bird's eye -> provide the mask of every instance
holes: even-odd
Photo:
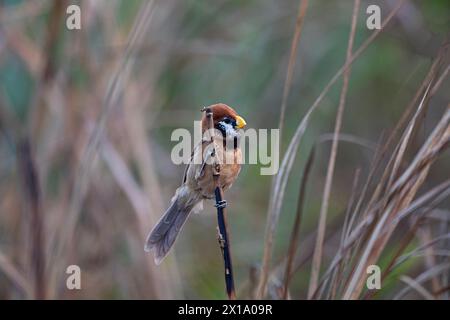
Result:
[[[224,121],[226,124],[230,124],[231,122],[232,121],[228,118],[225,118]]]

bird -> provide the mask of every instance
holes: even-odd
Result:
[[[191,155],[190,161],[185,170],[181,185],[177,188],[168,208],[150,232],[145,243],[145,252],[153,251],[155,264],[159,265],[169,252],[191,212],[200,212],[203,208],[203,200],[213,199],[216,182],[213,177],[213,164],[210,160],[212,150],[214,150],[214,157],[220,162],[220,175],[217,182],[220,188],[224,191],[230,188],[238,176],[241,168],[242,156],[238,141],[246,122],[233,108],[223,103],[217,103],[202,109],[212,111],[214,128],[217,133],[213,135],[214,141],[207,137],[209,120],[204,112],[201,120],[202,134],[203,138],[194,148]]]

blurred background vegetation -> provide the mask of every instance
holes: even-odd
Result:
[[[179,126],[193,131],[193,121],[200,118],[200,107],[221,101],[235,108],[251,128],[277,128],[291,44],[299,4],[298,0],[273,1],[267,0],[225,1],[187,0],[183,1],[97,0],[64,1],[36,0],[0,0],[0,298],[17,299],[34,297],[82,299],[173,298],[216,299],[225,297],[221,254],[217,244],[215,210],[209,203],[202,213],[191,217],[175,245],[175,249],[160,267],[155,267],[151,255],[143,252],[145,236],[163,212],[181,179],[185,167],[170,163],[171,132]],[[382,33],[352,66],[342,132],[362,140],[364,146],[340,142],[330,202],[327,236],[342,223],[356,168],[360,168],[362,177],[367,177],[374,152],[372,147],[395,126],[407,104],[416,93],[450,28],[450,2],[446,0],[407,1]],[[281,151],[285,150],[299,122],[329,80],[344,63],[354,1],[340,1],[310,1],[304,22],[286,112]],[[341,85],[340,81],[325,98],[311,119],[290,176],[275,240],[273,266],[286,255],[295,213],[301,176],[311,147],[317,145],[308,188],[300,234],[299,252],[306,253],[313,249],[331,143],[318,141],[333,130]],[[243,297],[252,270],[260,265],[263,252],[267,212],[272,176],[260,176],[260,165],[244,165],[236,183],[227,194],[233,260],[238,296]],[[433,99],[418,135],[426,137],[447,107],[450,97],[450,86],[447,78]],[[307,261],[295,272],[290,293],[293,298],[306,298],[312,262]],[[436,161],[424,186],[425,190],[450,177],[450,159],[448,151]],[[358,48],[372,32],[366,28],[366,7],[374,1],[361,1],[354,48]],[[69,31],[65,26],[66,8],[70,3],[81,6],[82,29]],[[82,269],[82,290],[67,291],[65,269],[72,263]],[[377,297],[389,299],[402,284],[394,274],[387,279]],[[396,272],[413,275],[424,266],[424,258],[410,259]],[[337,245],[331,236],[325,243],[323,260],[330,261]],[[379,261],[382,266],[392,254],[397,240],[395,235]],[[384,19],[397,1],[378,1]],[[448,218],[449,199],[439,205]],[[423,239],[417,237],[411,245],[418,245]]]

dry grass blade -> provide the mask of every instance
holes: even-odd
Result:
[[[44,220],[41,199],[40,183],[29,140],[25,138],[25,141],[21,142],[18,147],[18,158],[20,171],[22,175],[22,183],[25,197],[24,201],[28,214],[26,218],[29,222],[29,229],[28,231],[30,236],[29,241],[31,242],[29,247],[30,253],[30,259],[29,263],[33,277],[33,298],[41,300],[46,298],[47,294],[47,288],[45,267],[46,263],[44,233]]]
[[[105,94],[100,115],[96,125],[84,150],[76,178],[74,184],[67,220],[62,229],[61,236],[54,257],[55,260],[63,263],[61,256],[64,252],[67,244],[71,242],[71,239],[84,198],[88,188],[90,172],[102,137],[104,133],[107,121],[111,112],[118,103],[122,91],[128,78],[135,60],[135,54],[142,43],[148,31],[153,13],[154,5],[154,1],[150,1],[143,4],[139,11],[139,15],[129,35],[126,48],[111,79],[110,84]],[[64,269],[58,263],[54,263],[55,269],[60,270]],[[60,272],[52,272],[55,274]]]
[[[298,200],[296,214],[293,228],[291,234],[289,246],[286,261],[286,266],[284,276],[284,280],[283,293],[282,298],[287,300],[290,279],[293,265],[294,257],[297,251],[299,234],[302,214],[303,214],[304,200],[305,198],[306,188],[312,165],[314,158],[314,147],[311,151],[306,165],[304,171],[300,186]]]
[[[377,149],[377,145],[371,141],[367,140],[368,139],[361,138],[355,135],[349,134],[340,133],[337,137],[334,134],[330,133],[328,134],[322,134],[319,139],[319,143],[327,142],[328,141],[333,141],[336,137],[336,139],[342,142],[346,142],[365,147],[371,150],[375,150]]]
[[[450,263],[446,263],[446,264],[437,265],[431,269],[424,272],[414,279],[414,282],[419,285],[426,281],[427,281],[435,276],[440,274],[445,271],[447,271],[450,267]],[[393,299],[395,300],[399,300],[411,290],[411,286],[408,286],[397,293]]]
[[[144,243],[147,235],[148,227],[148,220],[150,209],[149,203],[145,194],[135,180],[132,174],[128,168],[125,161],[119,153],[105,136],[102,142],[101,151],[102,158],[108,166],[116,181],[127,197],[135,212],[137,223],[140,228],[139,239],[139,243]],[[166,299],[174,296],[172,291],[171,293],[170,283],[166,278],[165,270],[158,269],[155,265],[150,255],[145,255],[146,270],[151,281],[152,292],[160,299]]]
[[[450,180],[446,180],[446,181],[440,184],[429,191],[420,197],[416,200],[407,208],[399,212],[395,218],[392,223],[396,224],[410,215],[414,212],[422,208],[422,212],[416,215],[420,218],[426,213],[429,212],[436,206],[450,195]],[[426,206],[429,202],[431,205]]]
[[[281,108],[280,111],[279,126],[280,134],[279,132],[280,141],[282,141],[282,136],[285,114],[286,107],[289,94],[292,82],[296,60],[297,51],[304,19],[307,10],[308,4],[308,0],[301,0],[298,11],[296,22],[295,32],[292,41],[287,71],[283,92]]]
[[[442,240],[448,239],[448,234],[434,239],[415,249],[407,254],[401,255],[404,252],[415,236],[418,229],[426,216],[424,215],[430,213],[433,209],[436,206],[450,195],[450,179],[429,191],[411,204],[410,207],[399,214],[394,223],[406,218],[414,212],[418,211],[415,217],[415,221],[410,229],[401,242],[399,247],[387,266],[383,271],[381,278],[382,282],[392,271],[394,269],[413,256],[417,256],[420,251],[429,247]],[[377,292],[375,291],[367,291],[363,299],[371,299]],[[427,205],[431,200],[431,203],[428,207]]]
[[[360,210],[370,185],[374,181],[376,171],[380,166],[387,153],[388,149],[392,147],[393,142],[401,128],[404,127],[406,122],[409,118],[414,109],[416,103],[423,94],[428,86],[435,79],[444,59],[446,56],[449,49],[449,45],[443,45],[439,51],[422,83],[400,118],[395,127],[386,139],[386,141],[379,145],[381,149],[375,158],[365,185],[359,200],[354,211],[355,213],[351,218],[355,220]],[[369,203],[366,207],[372,206],[381,193],[386,180],[390,173],[389,169],[392,168],[394,160],[399,148],[397,147],[385,168],[383,175],[379,180],[377,186],[370,199]],[[431,95],[436,92],[443,80],[443,74],[431,89]],[[366,212],[362,212],[362,214],[367,214],[367,210]],[[382,138],[380,141],[384,141]]]
[[[352,299],[358,297],[363,287],[364,278],[362,275],[367,265],[375,263],[391,234],[398,223],[391,223],[404,208],[407,208],[427,176],[430,167],[439,154],[448,147],[450,136],[450,109],[448,107],[441,120],[437,125],[412,162],[402,175],[399,177],[380,202],[382,215],[377,223],[375,228],[371,235],[366,247],[361,256],[351,280],[344,294],[344,299]]]
[[[401,119],[392,133],[389,137],[387,143],[383,145],[382,156],[386,152],[397,132],[412,111],[415,102],[420,97],[420,93],[425,90],[419,108],[407,127],[400,144],[396,149],[393,156],[386,167],[386,169],[367,207],[370,208],[377,200],[381,196],[384,184],[388,176],[392,177],[390,183],[395,175],[390,172],[388,168],[399,168],[398,164],[396,166],[394,161],[403,158],[403,154],[412,133],[418,127],[418,119],[420,114],[423,114],[423,110],[426,110],[424,105],[429,99],[428,94],[431,84],[437,75],[437,72],[445,56],[445,52],[448,50],[448,46],[443,46],[440,50],[421,86],[420,89],[403,114]],[[437,89],[442,81],[443,77],[442,75],[432,88],[431,92],[436,92]],[[395,219],[395,223],[404,217],[400,215]],[[376,163],[372,170],[380,164],[381,157]],[[361,204],[363,199],[362,195],[358,204]],[[360,205],[358,205],[356,212],[358,212]],[[415,210],[409,210],[408,214]],[[389,188],[385,188],[385,190],[389,190]]]
[[[0,251],[0,270],[2,270],[4,275],[11,280],[11,281],[16,287],[22,291],[25,297],[32,297],[32,289],[29,285],[28,281],[6,256]]]
[[[413,239],[421,221],[419,217],[413,224],[411,228],[403,238],[400,244],[393,257],[387,266],[383,271],[381,275],[381,283],[383,283],[386,278],[390,273],[393,270],[395,262],[399,257],[406,249]],[[374,297],[379,291],[373,290],[368,290],[364,296],[363,300],[368,300]]]
[[[135,214],[136,221],[145,231],[144,238],[148,231],[158,220],[163,209],[163,194],[154,161],[155,156],[154,141],[147,133],[148,127],[148,114],[157,116],[156,104],[152,102],[152,86],[145,85],[145,87],[128,85],[124,98],[126,131],[129,138],[133,158],[136,162],[136,167],[141,177],[141,185],[137,186],[144,197],[146,212],[143,216]],[[180,275],[177,266],[176,259],[169,259],[164,268],[154,268],[154,263],[146,257],[145,262],[149,264],[145,271],[152,271],[150,275],[153,279],[153,288],[163,288],[157,293],[159,297],[170,298],[183,298],[182,290],[179,289],[180,279]],[[150,112],[147,111],[144,106],[150,106]],[[130,177],[134,180],[134,176]],[[141,243],[141,236],[139,240]]]
[[[450,250],[433,250],[433,257],[439,258],[439,257],[443,258],[447,258],[450,257]],[[411,256],[413,257],[425,257],[430,254],[424,250],[425,251],[420,251],[416,252]],[[440,288],[439,287],[438,289],[433,292],[436,292],[440,290]],[[444,283],[446,284],[449,282],[445,281]]]
[[[348,202],[341,234],[340,243],[341,247],[344,243],[348,230],[350,226],[352,208],[356,197],[358,184],[361,171],[359,167],[355,173],[350,198]],[[331,277],[331,281],[329,295],[329,299],[334,299],[336,296],[339,284],[341,283],[343,269],[342,260],[338,266],[335,270]]]
[[[358,58],[381,33],[392,19],[405,1],[400,0],[397,5],[386,18],[383,22],[381,28],[373,32],[369,38],[356,50],[349,62],[342,66],[327,84],[303,118],[296,130],[291,140],[279,170],[275,178],[274,187],[271,193],[268,212],[265,235],[265,242],[262,263],[262,268],[257,296],[257,298],[262,298],[264,295],[270,268],[270,262],[272,254],[273,240],[277,226],[288,178],[294,162],[296,152],[310,119],[311,115],[317,108],[329,91],[338,80],[346,69]]]
[[[407,276],[401,276],[400,279],[402,281],[408,285],[410,287],[419,293],[421,296],[427,300],[435,300],[435,299],[431,293],[427,290],[419,283],[413,279]]]
[[[338,137],[340,133],[348,88],[350,73],[350,67],[347,67],[343,75],[343,84],[336,119],[333,141],[328,165],[326,179],[324,188],[321,208],[319,216],[319,222],[316,243],[313,257],[310,281],[308,292],[308,298],[310,299],[316,290],[320,271],[324,239],[325,237],[326,219],[328,210],[335,165],[337,155],[338,143]],[[346,66],[350,63],[353,48],[353,44],[356,31],[357,18],[360,5],[360,0],[355,0],[353,10],[351,27],[346,56]]]
[[[431,91],[431,95],[434,95],[441,86],[444,80],[445,80],[449,73],[450,69],[450,65],[448,65],[445,69],[441,76],[436,80],[435,84],[432,89]]]
[[[323,275],[323,279],[327,279],[327,278],[345,257],[347,253],[358,240],[363,236],[370,225],[374,222],[376,217],[375,212],[373,212],[366,216],[353,230],[346,238],[344,242],[340,247],[338,252],[327,270]],[[431,201],[438,203],[447,197],[450,190],[449,187],[449,180],[448,182],[443,183],[429,191],[418,199],[413,202],[410,206],[399,213],[399,216],[405,217]]]
[[[410,258],[419,254],[423,250],[440,242],[443,241],[450,239],[450,233],[438,237],[416,248],[410,252],[402,256],[401,256],[394,261],[395,262],[391,269],[393,269],[397,267],[406,261]]]
[[[444,300],[450,300],[450,293],[449,289],[450,281],[450,274],[445,273],[440,276],[440,288],[434,294],[438,297]],[[439,234],[445,234],[450,235],[450,214],[447,214],[443,221],[439,222],[438,230]],[[438,253],[445,250],[448,252],[446,249],[450,248],[450,239],[445,239],[438,248],[435,252],[438,256],[441,253]],[[450,259],[450,253],[446,256],[444,255],[438,258],[438,263],[443,263]]]
[[[401,164],[408,145],[412,136],[413,130],[416,126],[418,119],[426,105],[425,101],[426,102],[429,98],[429,91],[432,85],[431,81],[426,89],[418,108],[415,114],[408,125],[405,133],[403,138],[401,139],[401,143],[398,149],[397,154],[393,163],[393,167],[391,171],[390,179],[388,184],[388,188],[392,183],[392,182],[396,177]]]
[[[383,271],[381,278],[382,283],[386,278],[393,270],[406,261],[411,258],[421,256],[429,257],[431,253],[427,251],[438,243],[445,240],[449,239],[449,234],[445,234],[434,239],[429,241],[408,253],[400,256],[406,249],[411,242],[418,231],[420,231],[419,227],[423,221],[422,213],[419,212],[415,222],[401,243],[395,254],[388,265]],[[439,251],[433,250],[431,254],[433,257],[438,255],[447,256],[448,252],[444,251]],[[373,297],[377,292],[375,291],[367,291],[363,299],[369,299]],[[444,197],[438,197],[442,199],[435,199],[435,202],[439,202],[446,198],[449,194],[448,190]],[[428,213],[432,210],[429,208],[424,208]],[[437,284],[435,284],[436,287],[433,287],[433,291],[437,290]],[[407,211],[413,211],[416,209],[413,208]],[[434,264],[433,265],[428,268],[432,268]]]
[[[345,213],[344,223],[341,236],[341,245],[343,244],[350,230],[351,226],[351,215],[355,200],[356,199],[357,191],[358,186],[361,173],[361,169],[359,168],[358,168],[355,173],[353,182],[352,186],[352,190],[350,196],[347,206],[346,215]]]
[[[370,167],[370,170],[368,176],[360,194],[359,198],[355,206],[350,215],[351,215],[350,219],[344,230],[344,241],[348,238],[350,234],[354,224],[359,217],[358,213],[359,213],[367,194],[369,190],[369,187],[373,179],[374,179],[377,167],[380,164],[383,157],[383,144],[380,142],[383,141],[383,136],[382,134],[376,147],[375,155]]]
[[[433,81],[436,77],[446,56],[447,56],[450,45],[447,44],[442,46],[436,58],[431,65],[430,69],[416,93],[399,120],[392,132],[388,137],[382,148],[380,156],[375,163],[373,169],[377,168],[381,163],[381,161],[388,151],[401,128],[405,126],[406,122],[410,117],[414,110],[415,105],[419,99],[427,89],[427,88]],[[393,151],[393,155],[388,163],[385,167],[385,170],[376,188],[375,192],[373,192],[372,197],[367,206],[368,207],[379,197],[385,184],[386,179],[390,176],[390,169],[394,166],[394,162],[400,150],[400,145]],[[431,97],[438,90],[445,77],[446,73],[444,72],[431,89]],[[367,180],[370,182],[371,178]]]
[[[423,146],[416,157],[413,162],[404,173],[397,181],[392,187],[391,194],[397,191],[407,183],[409,179],[417,175],[419,170],[428,164],[430,160],[431,160],[448,146],[450,137],[450,129],[449,125],[450,119],[450,104],[449,104],[446,111],[443,116],[439,123],[436,127],[426,143]]]
[[[133,208],[140,220],[144,220],[149,210],[145,196],[133,177],[127,166],[125,161],[111,144],[105,137],[102,142],[102,146],[101,151],[102,157],[108,166],[118,184],[124,192],[129,200]],[[145,234],[146,230],[143,231]]]

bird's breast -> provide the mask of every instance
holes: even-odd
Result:
[[[224,190],[228,189],[235,181],[240,171],[242,160],[242,151],[238,148],[225,148],[216,144],[217,148],[215,154],[216,159],[220,161],[220,174],[218,180],[219,186]],[[213,198],[216,183],[213,177],[214,172],[211,159],[204,159],[206,161],[201,164],[191,164],[188,170],[188,175],[186,183],[187,183],[194,189],[201,193],[204,198]],[[203,152],[205,158],[208,156],[208,152]],[[209,147],[207,145],[203,147]]]

